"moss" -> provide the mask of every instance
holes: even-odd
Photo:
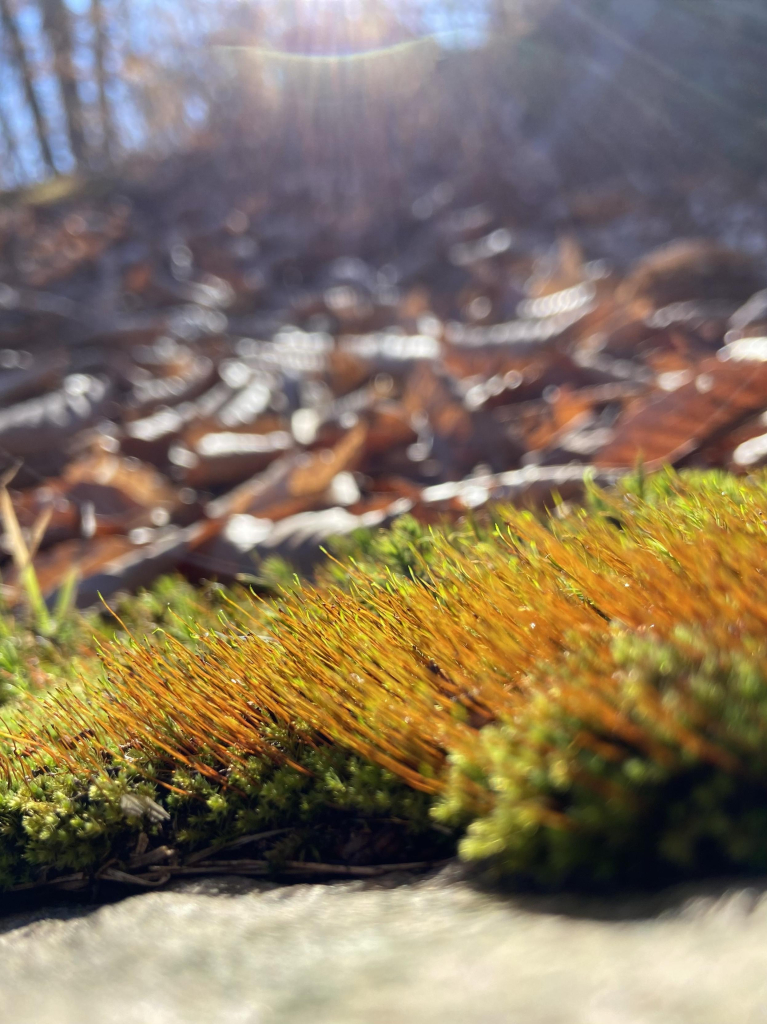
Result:
[[[320,570],[320,582],[344,585],[348,580],[348,566],[353,565],[367,577],[383,580],[390,575],[406,580],[427,581],[435,570],[439,574],[439,563],[446,543],[454,552],[471,552],[476,559],[493,549],[497,542],[497,533],[503,524],[503,515],[496,510],[488,510],[453,523],[447,521],[440,527],[426,526],[411,515],[403,515],[389,527],[376,529],[362,528],[347,536],[331,541],[329,546],[333,559]]]
[[[8,778],[0,790],[0,883],[11,886],[48,872],[128,870],[141,833],[154,845],[171,845],[180,861],[202,848],[261,831],[288,830],[255,851],[277,869],[296,860],[368,863],[444,855],[453,849],[497,875],[548,885],[617,883],[736,868],[767,868],[767,611],[765,480],[669,473],[626,481],[612,493],[591,492],[588,508],[545,520],[514,510],[498,510],[483,521],[431,529],[405,518],[388,531],[360,534],[339,548],[345,559],[323,568],[314,587],[293,579],[279,601],[249,607],[243,598],[166,581],[118,609],[135,639],[106,643],[99,673],[91,646],[89,672],[79,683],[19,701],[6,713],[0,761]]]
[[[21,785],[0,784],[0,887],[10,887],[80,871],[95,876],[106,867],[127,871],[142,832],[152,847],[169,846],[175,851],[175,862],[211,845],[222,848],[237,837],[282,828],[278,848],[270,844],[267,854],[277,871],[289,845],[292,860],[332,860],[360,864],[375,862],[382,841],[391,848],[390,857],[396,860],[450,855],[456,842],[450,832],[435,830],[428,797],[407,787],[390,773],[338,748],[298,749],[284,731],[279,739],[296,759],[291,766],[249,757],[222,787],[198,772],[178,770],[169,776],[136,753],[132,768],[91,775],[61,771],[31,778]],[[160,782],[153,785],[145,780],[153,774]]]
[[[73,612],[57,627],[54,637],[44,637],[37,634],[26,616],[0,609],[0,707],[30,701],[63,684],[76,686],[80,678],[98,676],[100,667],[99,644],[106,642],[126,643],[130,637],[157,641],[166,635],[193,647],[204,634],[251,622],[260,610],[245,588],[227,589],[215,583],[196,588],[179,575],[161,577],[152,587],[131,595],[119,594],[108,609],[83,613]],[[263,614],[268,617],[268,609],[264,605]]]
[[[513,720],[484,729],[472,757],[453,757],[447,790],[434,811],[438,820],[455,825],[470,822],[459,847],[463,858],[482,862],[492,875],[524,876],[544,885],[589,884],[628,880],[642,882],[731,869],[767,869],[767,675],[767,646],[762,638],[745,637],[740,651],[725,651],[707,642],[699,632],[679,628],[669,643],[621,630],[612,640],[607,661],[597,647],[540,669],[534,682],[535,695]],[[621,719],[613,729],[606,727],[605,708],[580,702],[581,689],[591,687],[595,673],[613,676],[610,703]]]

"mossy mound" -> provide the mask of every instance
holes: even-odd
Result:
[[[102,674],[10,710],[4,729],[0,810],[2,883],[7,887],[77,871],[153,884],[176,871],[235,869],[232,854],[194,856],[199,849],[253,835],[251,857],[236,861],[243,873],[302,872],[313,862],[339,874],[348,866],[432,860],[454,850],[494,874],[546,885],[616,883],[767,865],[767,578],[767,490],[763,478],[745,481],[714,474],[681,478],[669,473],[646,481],[637,476],[613,494],[592,493],[589,508],[540,520],[516,510],[500,510],[484,521],[436,532],[403,521],[387,534],[363,536],[311,586],[294,586],[274,604],[219,613],[216,627],[104,645]]]

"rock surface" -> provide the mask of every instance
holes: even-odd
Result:
[[[406,885],[305,885],[283,888],[231,879],[190,883],[99,908],[63,908],[0,920],[0,1020],[7,1024],[321,1024],[664,1024],[762,1024],[767,1021],[767,895],[761,887],[679,892],[665,898],[620,904],[534,899],[507,899],[478,892],[448,873]]]

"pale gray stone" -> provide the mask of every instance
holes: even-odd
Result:
[[[188,883],[99,908],[61,909],[0,920],[0,1020],[5,1024],[397,1024],[767,1024],[767,899],[761,886],[680,893],[654,900],[589,902],[584,900],[506,898],[477,891],[450,873],[404,885],[359,883],[283,887],[225,879]]]

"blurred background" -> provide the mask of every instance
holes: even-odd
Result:
[[[7,189],[74,170],[102,172],[136,154],[162,155],[214,143],[247,154],[252,174],[280,181],[310,167],[313,191],[324,197],[374,188],[400,190],[445,172],[476,175],[489,184],[511,183],[523,203],[591,179],[625,174],[640,189],[648,176],[660,173],[751,173],[760,165],[767,128],[765,59],[767,7],[763,0],[0,0],[0,184]]]
[[[74,565],[80,605],[178,569],[193,578],[241,579],[273,551],[305,570],[325,537],[389,520],[409,508],[422,520],[528,494],[533,467],[546,494],[581,485],[588,465],[621,473],[636,463],[723,466],[741,472],[767,462],[767,382],[731,343],[767,335],[766,0],[0,0],[0,471],[13,472],[15,512],[34,549],[44,597],[53,602]],[[18,580],[7,577],[7,600],[20,601]],[[751,342],[747,359],[767,360]]]

